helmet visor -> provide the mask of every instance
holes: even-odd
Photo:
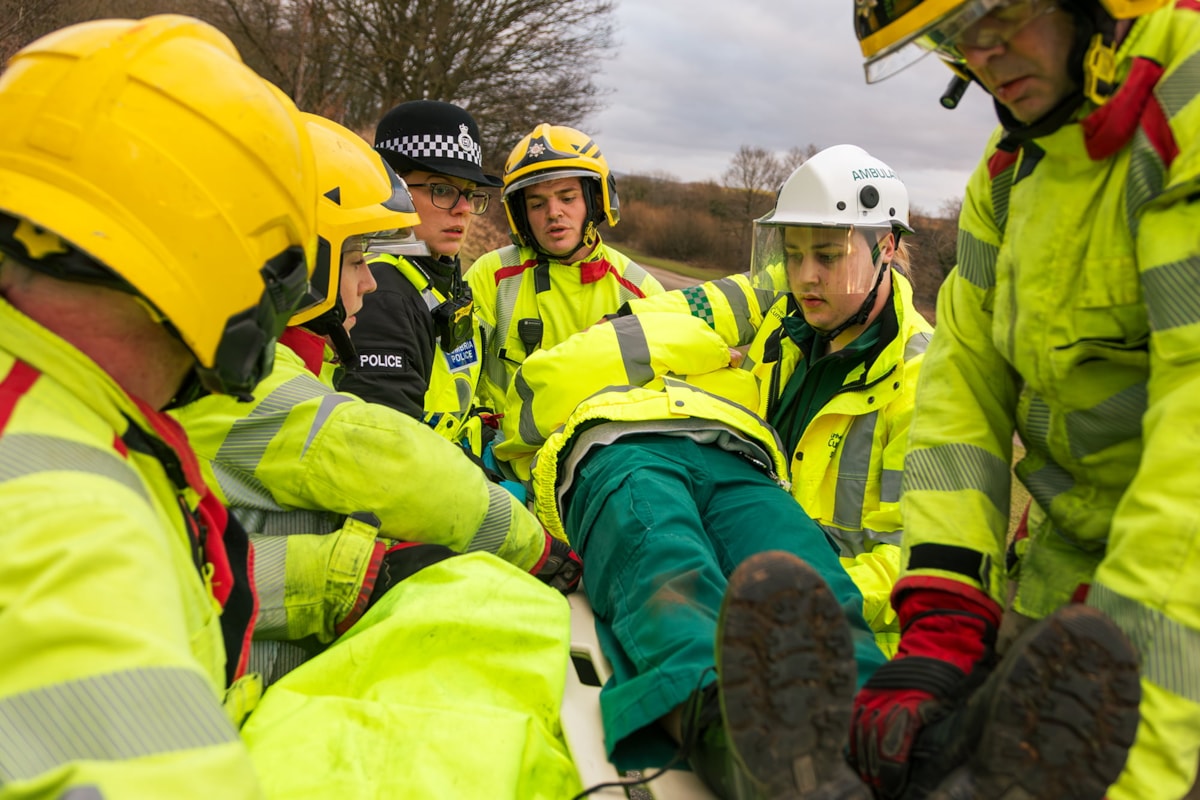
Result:
[[[399,228],[390,230],[374,232],[361,238],[362,248],[367,254],[384,254],[396,256],[430,256],[430,251],[426,243],[422,240],[418,239],[413,228]]]
[[[512,193],[526,187],[538,183],[572,177],[589,178],[599,180],[600,176],[596,171],[584,169],[571,168],[553,169],[544,170],[515,180],[505,186],[502,195],[506,197]]]
[[[867,59],[864,67],[868,84],[881,81],[909,67],[931,52],[935,52],[945,60],[958,64],[964,61],[959,45],[961,37],[995,9],[1006,6],[1027,5],[1026,0],[1018,0],[1014,3],[1007,0],[969,0],[931,19],[921,19],[923,8],[935,8],[939,5],[927,1],[924,5],[917,6],[894,24],[900,26],[907,22],[907,30],[898,31],[895,40]]]
[[[805,297],[831,298],[845,296],[864,296],[874,287],[882,260],[881,244],[890,232],[890,228],[859,226],[839,226],[775,225],[756,223],[752,257],[751,279],[755,287],[778,292],[790,292],[799,300]]]

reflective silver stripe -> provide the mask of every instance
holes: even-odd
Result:
[[[108,478],[130,489],[146,501],[150,502],[148,491],[135,470],[115,453],[57,437],[38,434],[10,433],[0,437],[0,482],[43,472],[85,472]]]
[[[977,239],[969,233],[960,229],[957,244],[957,271],[961,277],[980,289],[987,290],[994,288],[996,279],[996,264],[998,253],[997,247]]]
[[[931,334],[927,332],[919,332],[911,336],[906,343],[903,358],[905,362],[911,361],[913,358],[926,352],[929,343],[931,339]]]
[[[254,549],[254,583],[259,602],[259,613],[254,625],[254,637],[284,638],[287,631],[287,614],[285,600],[287,537],[267,536],[255,533],[250,536]]]
[[[256,638],[253,642],[247,670],[261,675],[264,685],[268,686],[310,659],[313,654],[290,641],[262,640]]]
[[[619,271],[624,279],[640,288],[644,283],[648,275],[645,269],[633,261],[628,261],[624,269]],[[619,305],[634,299],[640,298],[644,293],[634,292],[618,281],[618,291]]]
[[[271,501],[270,508],[250,508],[238,505],[231,505],[230,510],[236,517],[246,531],[267,536],[285,536],[301,534],[326,534],[341,527],[341,515],[329,512],[300,509],[285,510]]]
[[[1018,164],[1014,162],[994,177],[991,183],[991,192],[994,217],[998,230],[1004,231],[1006,227],[1011,190]],[[1023,152],[1019,158],[1024,158],[1027,154]],[[960,245],[961,243],[961,228],[960,230]]]
[[[266,397],[247,415],[234,423],[214,458],[213,469],[222,490],[230,504],[271,509],[277,508],[270,493],[254,474],[268,447],[283,426],[292,408],[302,402],[331,393],[328,387],[309,375],[298,375],[277,388]]]
[[[518,421],[518,432],[521,439],[531,445],[539,447],[546,442],[538,427],[533,408],[534,393],[525,379],[523,371],[518,370],[514,378],[514,389],[520,401],[520,409]]]
[[[1130,639],[1141,655],[1141,674],[1153,683],[1193,703],[1200,704],[1200,635],[1200,630],[1188,627],[1162,613],[1124,596],[1101,584],[1095,583],[1089,589],[1087,602],[1109,615]]]
[[[902,530],[887,532],[882,532],[869,529],[847,530],[831,525],[818,523],[823,530],[839,545],[841,557],[854,557],[862,554],[873,548],[875,544],[888,544],[900,546],[903,534]]]
[[[1065,424],[1072,456],[1078,458],[1093,454],[1124,441],[1141,437],[1141,420],[1149,404],[1146,383],[1137,383],[1111,396],[1092,408],[1073,411],[1066,414]]]
[[[1141,279],[1151,331],[1158,332],[1168,330],[1200,321],[1200,302],[1194,288],[1200,273],[1200,256],[1191,256],[1184,260],[1153,267],[1141,273]]]
[[[487,512],[478,530],[466,549],[470,551],[485,551],[496,554],[505,542],[512,523],[512,506],[513,497],[508,491],[498,484],[488,481],[489,503]]]
[[[978,446],[957,443],[940,445],[928,449],[912,451],[905,457],[903,491],[955,491],[974,490],[983,493],[1007,519],[1009,512],[1010,468],[1004,460]]]
[[[1192,53],[1186,60],[1177,66],[1170,74],[1163,77],[1154,89],[1154,95],[1168,117],[1173,118],[1197,97],[1197,90],[1200,85],[1200,53]]]
[[[105,797],[98,787],[93,785],[72,787],[59,796],[58,800],[104,800]]]
[[[496,340],[493,347],[497,353],[505,348],[520,290],[527,271],[498,281],[496,297]],[[519,266],[522,262],[519,247],[507,246],[499,251],[501,267]],[[507,371],[498,359],[485,359],[495,362],[496,370],[489,370],[489,376],[502,389],[506,389],[509,381]]]
[[[900,499],[903,475],[903,470],[895,470],[883,469],[881,473],[880,503],[898,503]]]
[[[712,282],[714,286],[722,292],[730,306],[737,325],[739,345],[745,345],[752,341],[757,331],[750,321],[750,308],[745,294],[740,284],[729,277]]]
[[[30,780],[70,763],[85,760],[114,761],[134,759],[189,749],[221,745],[238,741],[238,737],[208,681],[200,673],[177,667],[147,667],[58,683],[0,699],[0,784]]]
[[[635,315],[617,318],[612,323],[623,364],[630,385],[643,386],[655,378],[654,370],[651,364],[651,357],[649,345],[641,320]]]
[[[1136,241],[1143,206],[1161,193],[1166,183],[1167,175],[1167,165],[1141,129],[1135,132],[1130,148],[1130,157],[1125,186],[1127,226]]]
[[[322,399],[302,449],[302,455],[306,454],[308,448],[315,437],[328,420],[334,407],[343,403],[351,402],[353,398],[343,395],[329,393]]]
[[[861,527],[875,429],[880,413],[876,411],[866,415],[854,417],[842,442],[836,481],[834,509],[832,519],[834,524],[850,529],[857,529]]]

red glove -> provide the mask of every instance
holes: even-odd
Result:
[[[576,590],[581,579],[583,566],[579,557],[567,543],[547,533],[545,550],[539,562],[530,570],[531,574],[566,595],[570,594]]]
[[[879,798],[899,798],[907,786],[914,743],[923,727],[949,712],[966,694],[973,682],[967,679],[982,665],[990,668],[1002,608],[983,593],[955,581],[925,578],[920,588],[900,589],[894,599],[902,632],[898,655],[875,672],[855,697],[849,744],[850,762]]]

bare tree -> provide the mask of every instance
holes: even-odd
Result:
[[[480,124],[485,156],[501,163],[509,148],[540,121],[576,126],[600,105],[603,93],[594,81],[598,62],[611,51],[613,0],[209,0],[220,7],[221,18],[250,65],[289,93],[302,108],[332,117],[353,128],[369,130],[387,109],[405,100],[432,99],[454,102],[469,110]]]
[[[804,147],[794,146],[779,158],[781,176],[780,185],[801,165],[819,152],[819,148],[812,143]]]

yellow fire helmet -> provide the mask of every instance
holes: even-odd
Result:
[[[987,14],[1012,0],[854,0],[856,32],[865,61],[864,67],[868,84],[880,81],[908,67],[930,52],[939,52],[952,67],[958,67],[961,63],[945,48],[965,30]],[[1169,0],[1080,0],[1076,5],[1094,4],[1113,19],[1127,19],[1147,14],[1168,5]]]
[[[183,15],[159,15],[140,20],[100,20],[67,27],[37,40],[11,58],[0,83],[0,251],[55,277],[103,284],[139,296],[196,357],[199,382],[210,391],[246,396],[273,364],[274,342],[304,297],[316,249],[316,190],[312,148],[297,109],[284,94],[243,64],[233,44],[214,27]]]
[[[413,228],[421,222],[406,184],[362,137],[339,124],[318,115],[302,112],[316,158],[318,203],[317,217],[318,241],[316,264],[311,281],[309,304],[289,321],[289,325],[301,325],[321,335],[329,336],[343,363],[354,364],[353,349],[342,325],[346,315],[340,295],[341,264],[344,253],[356,251],[361,254],[367,249],[399,255],[429,255],[428,247],[417,238]]]
[[[591,137],[573,128],[542,123],[518,143],[509,156],[504,171],[502,197],[514,243],[539,249],[528,223],[522,189],[535,183],[569,177],[579,177],[589,179],[582,181],[584,197],[588,213],[582,243],[591,246],[599,237],[597,225],[606,219],[610,227],[616,225],[620,219],[619,204],[615,182],[605,158]]]

